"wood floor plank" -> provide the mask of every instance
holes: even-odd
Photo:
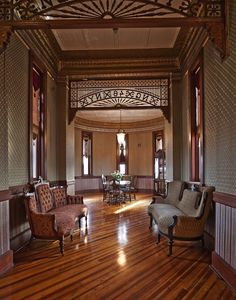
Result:
[[[77,230],[72,241],[68,238],[65,242],[65,257],[60,256],[58,242],[33,241],[31,247],[26,247],[14,254],[15,267],[0,280],[0,300],[42,299],[57,300],[63,299],[70,300],[74,299],[87,300],[132,299],[149,300],[168,299],[175,300],[222,299],[235,300],[236,296],[230,288],[221,280],[216,275],[209,267],[210,261],[210,253],[200,247],[200,243],[175,242],[173,249],[173,256],[167,257],[167,241],[163,237],[160,244],[156,245],[156,225],[151,232],[149,228],[149,217],[147,213],[147,207],[151,200],[151,195],[145,194],[137,194],[137,200],[121,205],[110,205],[103,203],[101,194],[84,196],[85,202],[89,206],[88,231],[85,230],[83,220],[81,230]]]

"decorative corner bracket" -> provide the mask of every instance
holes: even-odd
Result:
[[[10,26],[1,26],[0,31],[0,52],[4,51],[4,50],[8,43],[10,39],[10,36],[12,31],[12,27]]]

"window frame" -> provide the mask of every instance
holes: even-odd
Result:
[[[126,175],[129,174],[129,150],[128,152],[129,144],[129,136],[126,132],[125,137],[125,141],[126,145],[125,150],[126,154],[125,152],[125,163],[124,161],[126,171],[125,173]],[[119,165],[120,167],[120,146],[117,140],[117,137],[116,140],[116,169],[119,170],[120,170]]]
[[[46,105],[47,101],[46,96],[46,92],[47,88],[46,83],[46,72],[42,64],[35,59],[31,53],[30,57],[29,70],[29,129],[29,181],[33,181],[39,178],[39,176],[45,179],[47,175],[46,168],[46,112],[47,110]],[[39,117],[39,123],[38,130],[39,130],[38,134],[34,131],[33,116],[33,75],[34,69],[39,73],[41,78],[40,91]],[[37,143],[37,151],[36,166],[37,170],[36,177],[33,176],[33,140],[36,136],[38,140]]]
[[[203,53],[201,53],[193,65],[191,69],[190,76],[191,98],[190,107],[190,129],[191,133],[190,150],[190,180],[194,182],[200,182],[202,185],[204,182],[204,123],[204,99],[203,82],[204,78],[203,69]],[[199,90],[198,95],[198,100],[196,97],[196,87]],[[199,124],[197,126],[197,117]],[[197,101],[198,103],[198,110],[197,107]]]
[[[93,156],[93,133],[88,131],[82,131],[81,134],[81,173],[82,177],[86,177],[93,176],[93,164],[92,160]],[[90,143],[91,143],[90,150],[90,155],[88,161],[88,174],[84,174],[84,170],[83,153],[83,143],[84,137],[89,137]]]

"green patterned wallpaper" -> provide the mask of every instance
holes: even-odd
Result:
[[[228,193],[236,194],[236,161],[235,157],[236,145],[236,2],[230,0],[230,55],[223,63],[217,51],[209,41],[204,50],[204,74],[205,96],[205,178],[206,184],[215,186],[217,191]]]

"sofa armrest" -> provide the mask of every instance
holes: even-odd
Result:
[[[174,222],[170,227],[174,228],[173,229],[173,235],[179,237],[183,238],[188,237],[198,237],[202,235],[203,233],[205,221],[204,219],[195,217],[187,216],[174,216]]]
[[[32,234],[38,237],[55,237],[59,235],[55,228],[56,228],[56,221],[55,216],[54,214],[46,213],[31,212],[30,218],[31,218],[31,227]]]
[[[83,200],[83,196],[79,195],[67,195],[67,199],[65,200],[67,200],[67,204],[84,204]]]

